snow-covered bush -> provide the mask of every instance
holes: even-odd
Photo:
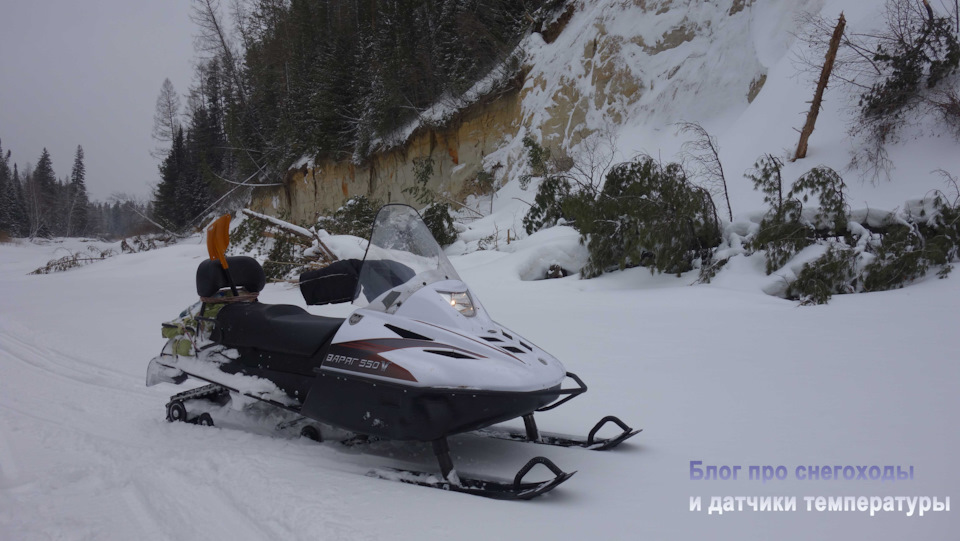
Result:
[[[925,212],[914,222],[893,224],[883,237],[882,243],[876,247],[873,261],[864,270],[863,290],[868,291],[895,289],[924,276],[933,267],[940,267],[938,275],[945,278],[952,269],[951,263],[957,259],[960,246],[960,210],[956,202],[950,203],[940,193],[929,202],[933,212]]]
[[[610,270],[645,265],[653,272],[680,274],[693,268],[696,260],[708,263],[714,248],[720,244],[720,225],[715,206],[708,191],[690,182],[682,166],[676,163],[664,165],[648,156],[612,166],[612,153],[587,157],[584,164],[566,156],[555,157],[528,135],[522,142],[527,150],[528,172],[520,180],[524,187],[534,178],[541,178],[534,202],[522,221],[527,234],[562,223],[577,229],[590,254],[589,260],[580,273],[583,278],[592,278]]]
[[[552,175],[544,178],[539,185],[533,204],[523,219],[523,225],[528,235],[541,229],[554,226],[562,219],[570,221],[569,216],[564,215],[563,202],[571,196],[572,188],[571,183],[566,179],[560,176]]]
[[[788,298],[800,301],[805,304],[826,304],[833,294],[853,293],[857,291],[858,277],[857,268],[861,255],[856,249],[838,245],[831,245],[821,257],[804,265],[794,281],[789,284],[786,294]]]
[[[331,215],[320,217],[317,222],[317,228],[325,230],[332,235],[350,235],[365,238],[369,238],[375,217],[382,204],[379,200],[372,200],[362,195],[352,197]]]
[[[755,188],[764,194],[764,200],[770,208],[761,221],[759,229],[751,239],[748,246],[751,250],[764,252],[766,263],[766,273],[770,274],[783,266],[798,252],[811,244],[814,231],[810,225],[802,221],[802,205],[800,201],[784,195],[782,172],[783,162],[773,155],[765,155],[756,162],[753,170],[748,172],[746,176],[753,181]]]
[[[454,221],[449,204],[445,203],[435,203],[427,208],[423,213],[423,220],[425,224],[431,232],[439,245],[443,246],[448,246],[457,240],[457,231],[454,225]]]
[[[454,221],[449,203],[449,198],[441,196],[427,185],[433,173],[435,163],[433,157],[428,156],[413,159],[414,172],[414,182],[412,186],[402,189],[403,193],[413,196],[417,202],[427,206],[423,212],[423,219],[431,233],[442,247],[451,244],[457,240],[457,232],[454,226]]]
[[[927,2],[923,7],[911,0],[889,0],[886,7],[888,27],[886,32],[872,38],[876,41],[873,59],[874,65],[881,73],[878,79],[860,98],[861,115],[864,122],[899,123],[904,112],[921,101],[925,88],[934,88],[960,65],[960,47],[953,21],[946,17],[937,15]]]
[[[527,135],[522,141],[527,153],[528,172],[520,177],[520,185],[525,189],[533,178],[541,178],[533,204],[526,214],[523,219],[523,226],[528,235],[532,234],[541,229],[555,226],[561,218],[568,222],[571,217],[564,215],[563,202],[574,192],[574,186],[570,179],[562,174],[552,157],[551,151],[537,143],[531,136]]]
[[[824,166],[815,167],[797,179],[785,195],[782,174],[782,161],[773,155],[765,155],[756,162],[753,170],[745,174],[764,195],[764,200],[770,207],[761,222],[758,230],[749,243],[750,249],[764,252],[766,261],[766,273],[770,274],[783,266],[802,249],[814,243],[817,238],[845,236],[848,212],[843,179],[836,171]],[[812,195],[819,199],[819,208],[815,214],[804,213],[804,206]]]
[[[595,196],[587,192],[581,192],[566,199],[563,205],[564,212],[571,216],[590,252],[590,259],[581,274],[586,278],[597,276],[609,270],[640,265],[648,265],[652,273],[681,273],[692,269],[696,260],[707,261],[711,258],[713,249],[720,244],[720,225],[712,199],[707,191],[690,183],[681,166],[675,163],[664,165],[648,156],[643,156],[634,161],[615,165],[608,174],[602,190]]]
[[[858,118],[850,132],[864,135],[863,145],[854,154],[852,163],[877,180],[881,174],[888,176],[892,163],[887,154],[886,145],[897,141],[900,130],[930,110],[939,115],[960,135],[960,117],[955,109],[955,78],[951,76],[960,64],[960,45],[954,20],[957,12],[945,16],[925,1],[905,0],[888,0],[884,9],[887,27],[875,32],[855,33],[844,43],[855,52],[845,77],[868,89],[860,94]],[[857,77],[858,72],[865,77]]]
[[[846,235],[834,230],[818,241],[829,244],[826,251],[821,257],[804,264],[784,293],[787,298],[810,304],[824,304],[835,294],[889,290],[902,287],[925,276],[932,268],[939,268],[938,275],[942,278],[949,274],[960,253],[960,207],[957,200],[950,201],[940,192],[932,196],[915,202],[911,206],[921,209],[916,213],[911,212],[891,213],[880,226],[858,223],[848,213],[845,224]]]

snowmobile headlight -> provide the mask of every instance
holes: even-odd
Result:
[[[472,317],[476,315],[476,310],[469,294],[469,292],[439,292],[440,296],[452,307],[456,309],[458,312],[467,317]]]

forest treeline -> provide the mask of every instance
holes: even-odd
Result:
[[[197,225],[216,204],[244,197],[250,184],[277,182],[291,165],[303,157],[329,156],[361,162],[395,133],[416,120],[423,111],[447,98],[458,98],[495,67],[507,65],[500,82],[506,85],[519,70],[519,59],[512,56],[522,36],[564,3],[560,0],[368,0],[253,0],[232,3],[228,14],[217,0],[195,0],[193,18],[199,30],[196,76],[183,108],[173,85],[165,80],[157,101],[154,137],[159,141],[160,179],[154,194],[155,218],[167,228],[180,231]]]
[[[0,140],[0,237],[50,237],[59,236],[116,238],[144,231],[144,222],[142,216],[149,212],[148,204],[133,201],[91,202],[88,197],[86,187],[86,174],[83,149],[78,144],[71,173],[59,179],[53,169],[50,153],[44,148],[35,166],[27,165],[22,172],[13,161],[11,151],[4,151]]]

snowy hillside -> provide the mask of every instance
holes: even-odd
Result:
[[[530,503],[505,503],[364,477],[371,468],[392,464],[433,468],[429,445],[379,444],[364,451],[247,431],[168,423],[163,419],[166,397],[182,389],[165,384],[144,387],[145,366],[163,344],[159,325],[194,301],[193,274],[206,251],[197,238],[173,247],[114,258],[68,272],[39,276],[25,274],[54,256],[57,245],[0,244],[0,539],[478,539],[581,538],[596,535],[612,539],[950,539],[957,529],[957,510],[910,517],[903,513],[807,512],[802,496],[954,496],[960,483],[954,457],[960,438],[949,422],[960,408],[960,371],[955,313],[960,296],[960,281],[931,279],[901,291],[837,297],[827,306],[804,308],[759,292],[762,262],[749,257],[714,285],[689,287],[691,280],[651,275],[643,268],[589,280],[521,281],[523,269],[539,256],[536,247],[516,243],[514,253],[482,251],[453,259],[458,270],[498,321],[519,331],[555,355],[589,384],[588,394],[540,420],[542,429],[581,434],[599,417],[613,412],[645,432],[609,453],[535,447],[458,435],[450,444],[463,472],[505,476],[538,453],[578,475],[552,493]],[[914,465],[915,479],[901,482],[793,480],[796,465]],[[786,465],[792,473],[787,481],[690,481],[689,461],[718,465]],[[710,496],[798,496],[799,509],[792,513],[706,513]],[[264,301],[303,304],[296,289],[272,284],[261,297]],[[689,512],[689,497],[703,497],[703,512]],[[312,312],[343,316],[350,308],[335,307]]]
[[[882,3],[853,0],[788,0],[700,2],[693,0],[652,0],[643,2],[599,1],[581,3],[557,40],[547,45],[539,34],[532,34],[525,44],[531,69],[521,94],[523,117],[520,133],[484,161],[486,168],[505,163],[504,180],[516,180],[525,162],[521,140],[528,133],[547,146],[564,149],[575,158],[585,159],[594,147],[614,152],[620,162],[643,152],[666,162],[680,160],[681,145],[690,138],[678,132],[677,122],[698,122],[717,138],[735,215],[761,210],[762,198],[743,175],[761,155],[793,156],[819,73],[805,72],[800,57],[822,62],[822,53],[813,52],[795,36],[803,31],[797,16],[807,11],[834,22],[842,11],[847,19],[847,32],[866,34],[878,31],[885,24]],[[851,152],[863,143],[848,134],[861,88],[841,84],[835,77],[828,88],[806,159],[787,164],[783,178],[789,183],[816,165],[826,165],[842,173],[855,208],[895,209],[933,189],[945,189],[943,179],[934,170],[960,171],[960,153],[949,129],[932,117],[923,118],[888,149],[894,165],[887,180],[873,183],[860,171],[850,169]],[[508,186],[499,200],[523,213],[525,205],[511,197],[533,198]]]

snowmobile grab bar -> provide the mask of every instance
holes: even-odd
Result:
[[[588,390],[587,386],[584,383],[577,375],[571,372],[566,372],[566,376],[574,380],[578,384],[578,388],[574,389],[562,389],[554,391],[544,392],[542,394],[565,394],[569,395],[555,403],[542,407],[536,410],[538,412],[543,412],[551,410],[565,403]]]
[[[521,490],[522,481],[526,474],[534,467],[539,464],[546,466],[556,477],[567,476],[567,474],[546,457],[539,456],[531,459],[519,470],[514,479],[514,490],[519,491]]]

